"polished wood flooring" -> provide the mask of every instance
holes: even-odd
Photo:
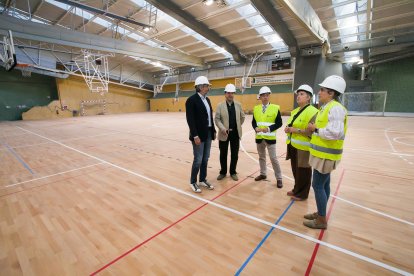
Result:
[[[203,189],[201,194],[194,194],[188,185],[192,158],[192,150],[184,113],[139,113],[132,114],[73,118],[49,121],[0,122],[0,275],[235,275],[336,275],[409,275],[414,273],[414,118],[350,117],[343,159],[338,169],[332,173],[329,225],[328,231],[311,230],[302,225],[304,214],[317,210],[312,189],[308,201],[293,202],[285,194],[293,187],[289,161],[283,160],[286,148],[283,130],[278,131],[277,151],[284,176],[284,187],[277,190],[273,173],[269,167],[268,180],[259,182],[253,181],[259,170],[255,143],[249,115],[244,125],[238,166],[239,182],[227,177],[221,181],[216,180],[219,170],[219,153],[217,141],[213,142],[207,177],[216,187],[213,191]]]

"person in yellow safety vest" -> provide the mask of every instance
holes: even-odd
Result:
[[[277,182],[277,188],[283,188],[281,169],[276,154],[276,130],[281,127],[283,123],[280,112],[280,106],[269,103],[271,91],[269,87],[264,86],[259,89],[259,98],[262,103],[254,107],[252,126],[256,133],[256,144],[259,157],[260,175],[255,178],[255,181],[263,180],[267,178],[266,153],[266,149],[267,147]]]
[[[343,144],[347,129],[347,109],[339,103],[339,97],[344,93],[346,86],[345,80],[339,76],[333,75],[328,77],[320,84],[319,99],[321,106],[315,122],[308,125],[308,131],[313,132],[311,140],[309,164],[313,167],[313,177],[312,186],[314,190],[317,207],[317,212],[304,215],[305,220],[303,223],[307,227],[315,229],[327,229],[326,210],[330,194],[330,173],[337,168],[339,162],[342,156],[343,148]]]
[[[311,105],[311,100],[313,96],[313,90],[309,85],[303,84],[295,92],[296,96],[296,100],[298,107],[292,111],[287,125],[284,130],[287,135],[287,149],[286,160],[291,160],[291,168],[295,181],[293,190],[287,192],[287,195],[293,200],[300,201],[307,200],[311,184],[312,174],[312,169],[309,164],[309,151],[311,132],[307,130],[308,124],[314,122],[318,109]]]

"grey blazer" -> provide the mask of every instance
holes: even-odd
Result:
[[[218,139],[221,141],[226,141],[228,137],[229,136],[224,134],[220,131],[223,130],[227,130],[229,127],[229,116],[226,101],[219,103],[216,109],[215,118],[215,123],[218,128]],[[242,125],[245,119],[245,115],[239,102],[234,101],[235,107],[236,118],[237,130],[240,138],[241,140],[242,134],[242,129],[241,125]]]

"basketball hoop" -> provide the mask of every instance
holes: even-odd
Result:
[[[100,95],[104,95],[108,90],[109,79],[108,60],[108,56],[111,57],[115,55],[111,54],[92,53],[87,50],[82,50],[83,56],[78,57],[74,60],[88,87],[91,92],[100,93]]]
[[[31,77],[31,73],[32,73],[30,69],[31,64],[16,64],[15,68],[19,69],[20,71],[21,69],[21,73],[23,77]]]

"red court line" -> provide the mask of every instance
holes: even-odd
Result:
[[[119,260],[126,256],[140,247],[153,239],[167,230],[185,219],[199,210],[208,205],[208,203],[204,203],[204,204],[195,209],[173,223],[161,230],[155,234],[134,247],[116,258],[96,271],[90,274],[91,276],[96,274],[107,268]],[[246,180],[251,176],[259,171],[260,170],[256,170],[256,171],[252,173],[242,180],[224,191],[209,201],[213,201],[229,191],[239,185]]]
[[[311,270],[313,266],[320,244],[318,243],[317,243],[314,248],[313,253],[309,262],[307,269],[305,273],[306,276],[310,275]],[[331,202],[330,207],[328,211],[327,217],[327,221],[329,221],[330,215],[334,205],[336,198],[334,197]],[[337,196],[344,174],[345,171],[343,170],[337,187],[334,195]],[[325,231],[326,230],[322,229],[319,235],[318,240],[320,240],[321,241],[324,235]]]

